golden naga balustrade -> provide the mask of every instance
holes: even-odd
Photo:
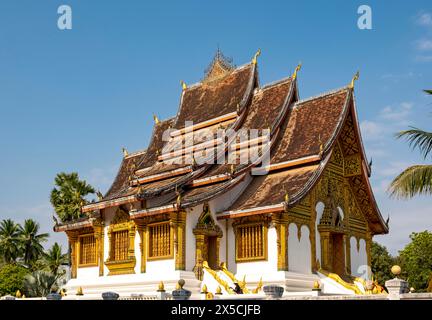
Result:
[[[226,268],[226,263],[222,262],[219,270],[229,277],[233,283],[238,283],[238,284],[242,290],[243,294],[258,294],[261,290],[263,285],[262,278],[260,280],[256,288],[251,291],[246,287],[246,283],[245,276],[241,282]],[[207,262],[208,261],[204,261],[202,265],[203,269],[207,271],[218,283],[219,287],[223,287],[228,294],[236,294],[236,292],[230,287],[228,283],[219,276],[218,272],[210,268]],[[221,294],[219,291],[217,294]]]

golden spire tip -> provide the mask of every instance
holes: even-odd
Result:
[[[187,85],[182,79],[180,82],[182,86],[182,89],[185,90],[187,89]]]
[[[293,80],[297,78],[297,74],[299,70],[300,72],[302,65],[302,64],[300,61],[299,63],[295,69],[294,74],[293,72],[292,78]]]
[[[354,88],[355,80],[356,82],[359,78],[359,72],[358,70],[352,79],[350,85],[349,83],[349,88],[353,89]]]
[[[259,55],[260,57],[261,53],[261,49],[258,49],[258,50],[255,54],[252,60],[252,62],[255,66],[257,63],[257,59]]]

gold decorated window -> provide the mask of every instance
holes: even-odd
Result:
[[[236,234],[236,260],[240,262],[244,261],[265,260],[267,257],[267,229],[263,223],[253,223],[255,224],[242,225],[237,227]]]
[[[113,232],[111,236],[112,246],[112,253],[111,260],[114,261],[119,261],[126,260],[128,259],[129,239],[129,231],[127,230],[120,230],[122,231],[117,231]]]
[[[173,255],[173,244],[171,228],[169,222],[158,223],[149,225],[148,230],[148,259],[162,259],[171,258]]]
[[[93,233],[88,235],[86,235],[80,236],[79,241],[79,265],[81,266],[92,265],[96,265],[97,263],[96,250],[96,240]]]

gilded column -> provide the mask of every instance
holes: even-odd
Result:
[[[351,240],[351,236],[350,234],[346,234],[345,236],[344,234],[345,247],[346,265],[346,273],[349,275],[351,275],[351,243],[350,238]]]
[[[137,223],[137,230],[140,237],[140,270],[141,274],[146,272],[147,252],[147,241],[148,237],[147,233],[148,233],[148,226],[142,223]]]
[[[322,262],[321,264],[322,268],[328,271],[332,271],[332,260],[330,255],[332,251],[330,240],[330,236],[329,232],[322,232],[320,233],[321,237],[321,250]]]
[[[274,219],[277,235],[278,260],[277,265],[278,271],[288,271],[288,257],[287,250],[288,228],[288,221],[283,213],[279,215]]]
[[[177,249],[175,262],[175,266],[176,270],[185,270],[185,253],[186,247],[185,249],[186,231],[186,212],[184,211],[179,211],[177,214],[176,225],[177,245]]]
[[[197,234],[195,235],[196,243],[196,249],[195,260],[196,262],[193,270],[197,279],[202,281],[203,271],[202,272],[203,258],[203,250],[205,238],[206,237],[202,234]]]
[[[99,268],[99,276],[103,276],[104,274],[104,228],[103,223],[97,223],[99,224],[94,224],[93,229],[94,227],[94,232],[96,244],[97,260],[97,261]]]
[[[77,276],[78,251],[77,249],[79,244],[78,239],[78,234],[74,232],[69,232],[68,234],[67,232],[71,253],[70,251],[71,267],[71,278],[76,278]]]
[[[128,254],[128,258],[132,260],[132,259],[135,260],[135,240],[136,226],[134,222],[134,221],[131,220],[129,223],[129,230],[128,228],[129,234],[129,241]]]
[[[220,245],[221,237],[217,237],[216,240],[216,265],[219,266],[220,266]]]

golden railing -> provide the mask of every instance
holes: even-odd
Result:
[[[343,280],[339,275],[335,273],[331,273],[325,270],[321,269],[320,269],[317,271],[323,274],[329,278],[335,281],[347,289],[353,291],[355,294],[362,295],[365,293],[363,292],[354,284],[349,283]]]
[[[204,261],[203,264],[203,269],[204,269],[211,274],[216,281],[230,294],[235,294],[235,293],[231,287],[229,286],[227,282],[220,278],[216,271],[212,270],[209,266],[207,261]]]

